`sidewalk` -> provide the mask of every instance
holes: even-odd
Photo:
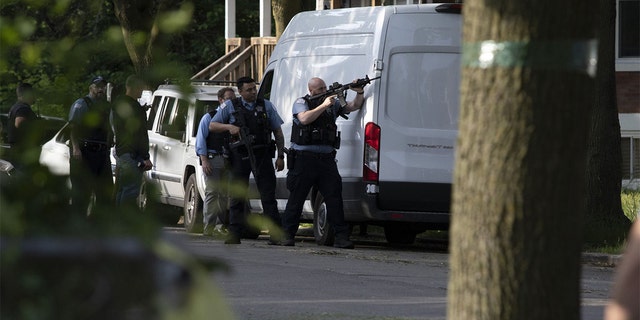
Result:
[[[613,254],[609,254],[589,252],[582,252],[582,264],[587,264],[595,266],[608,267],[614,268],[620,264],[622,258],[622,254],[617,255]],[[422,247],[431,250],[442,251],[446,252],[448,247],[448,240],[445,238],[421,237],[418,235],[416,241],[413,245],[417,247]],[[386,242],[382,229],[375,226],[369,226],[368,231],[366,236],[358,235],[359,227],[352,233],[352,240],[361,242],[372,241]],[[313,237],[313,230],[311,226],[307,228],[300,228],[298,235],[303,235]]]
[[[607,254],[597,253],[584,252],[582,255],[582,264],[588,264],[596,266],[611,267],[615,267],[619,265],[622,259],[622,255]]]

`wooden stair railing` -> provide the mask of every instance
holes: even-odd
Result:
[[[227,39],[227,54],[217,60],[190,78],[193,80],[199,80],[197,79],[224,81],[234,81],[243,76],[249,76],[258,81],[261,79],[265,68],[276,43],[275,37],[250,38],[239,38]]]

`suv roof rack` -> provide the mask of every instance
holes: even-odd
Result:
[[[197,79],[192,79],[191,82],[192,85],[212,85],[229,84],[236,85],[237,83],[236,81],[224,80],[215,80]]]
[[[191,85],[231,85],[235,86],[237,83],[236,81],[226,80],[219,80],[197,79],[191,79],[190,82]],[[166,80],[165,78],[163,85],[173,85],[177,84],[177,80],[176,82],[175,79],[167,78]],[[255,82],[257,86],[261,83]]]
[[[230,84],[234,85],[238,82],[234,81],[226,80],[217,80],[197,79],[192,79],[188,81],[192,85],[213,85]],[[184,82],[171,78],[167,78],[163,81],[162,85],[177,85]]]

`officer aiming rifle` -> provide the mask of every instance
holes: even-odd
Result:
[[[364,78],[358,79],[354,82],[346,84],[342,84],[335,82],[331,85],[329,87],[327,91],[323,93],[317,95],[311,96],[308,99],[312,101],[322,101],[328,96],[336,95],[341,107],[339,115],[345,119],[349,118],[343,113],[343,109],[347,106],[346,95],[346,91],[352,88],[357,88],[364,87],[372,81],[380,78],[380,76],[370,79],[367,74]]]
[[[349,240],[350,234],[349,224],[345,223],[342,193],[342,179],[338,170],[335,158],[337,150],[340,146],[340,134],[336,123],[337,117],[341,112],[351,112],[361,109],[364,104],[364,86],[372,80],[367,77],[363,79],[356,79],[345,86],[335,82],[328,91],[327,86],[322,78],[314,77],[307,82],[309,93],[303,97],[296,99],[292,108],[293,120],[291,132],[291,144],[287,153],[289,161],[289,172],[286,183],[289,191],[289,196],[283,216],[282,223],[286,238],[282,245],[295,246],[295,236],[298,231],[302,209],[312,187],[321,193],[326,207],[326,219],[328,228],[323,232],[323,243],[331,244],[339,248],[354,248],[354,244]],[[345,92],[348,88],[356,93],[355,99],[345,102]],[[291,158],[295,161],[291,168]],[[331,237],[332,229],[335,236]]]

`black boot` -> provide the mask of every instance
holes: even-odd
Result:
[[[334,245],[333,246],[337,248],[350,249],[354,249],[354,245],[352,241],[350,241],[348,236],[336,236],[334,241]]]
[[[228,237],[225,241],[224,243],[227,244],[239,244],[241,243],[240,238],[239,236],[232,233],[229,233]]]
[[[282,246],[295,246],[295,242],[294,237],[286,237],[281,243]]]

